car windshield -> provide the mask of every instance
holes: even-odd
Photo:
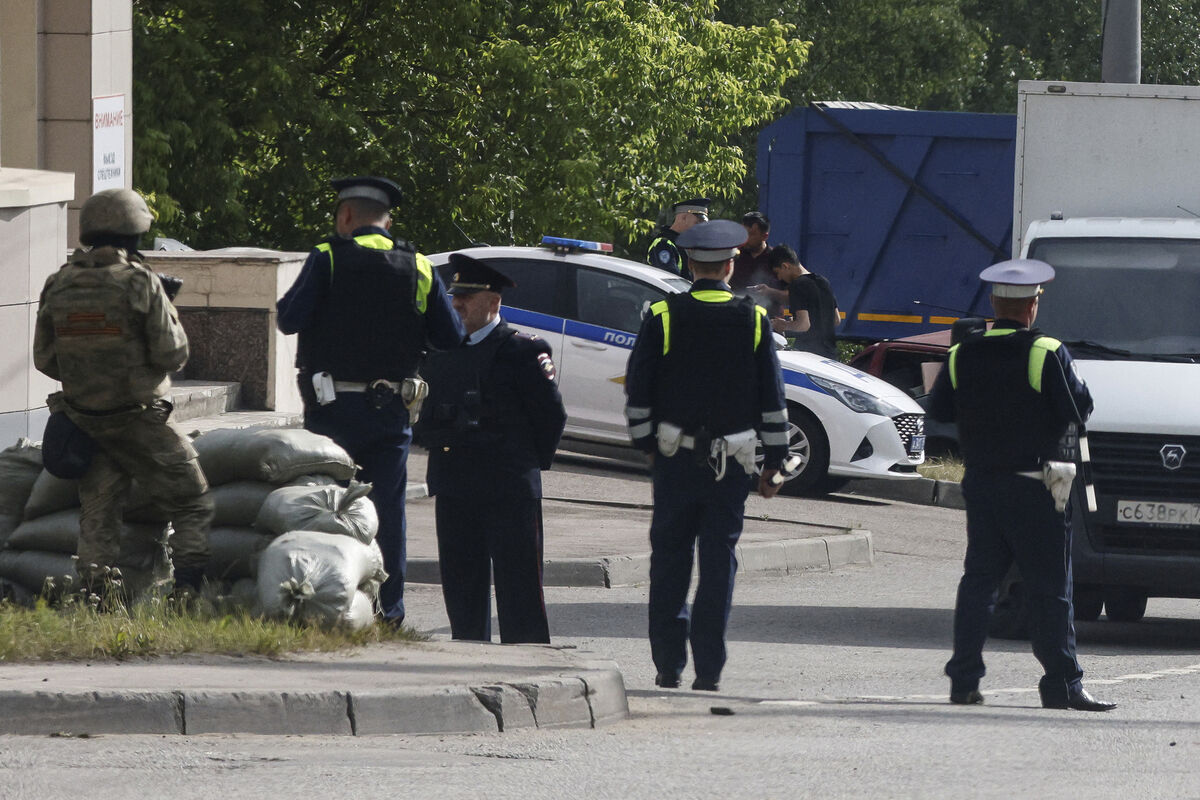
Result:
[[[1037,326],[1065,342],[1081,344],[1072,347],[1072,354],[1085,357],[1120,357],[1132,354],[1167,357],[1200,353],[1200,241],[1180,239],[1078,238],[1051,238],[1035,240],[1027,257],[1044,261],[1055,267],[1055,278],[1040,301]]]

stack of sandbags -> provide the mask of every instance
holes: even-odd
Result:
[[[378,545],[373,541],[367,544],[342,534],[313,531],[293,531],[280,536],[265,549],[260,557],[258,580],[259,609],[266,615],[325,625],[340,625],[354,630],[372,625],[379,588],[387,577]]]
[[[217,429],[201,435],[194,441],[200,464],[210,484],[215,513],[209,539],[211,558],[206,572],[209,579],[235,583],[256,577],[259,555],[280,531],[257,527],[255,523],[263,504],[272,493],[285,486],[303,493],[310,487],[328,487],[332,491],[338,488],[332,484],[351,478],[356,470],[353,461],[344,450],[329,438],[301,429],[252,429]]]
[[[40,593],[48,580],[52,580],[58,589],[63,589],[76,581],[75,557],[80,527],[78,481],[58,478],[42,469],[34,481],[23,506],[21,522],[9,535],[0,556],[0,576],[18,584],[31,593]],[[121,569],[126,588],[136,594],[169,577],[169,561],[165,550],[169,526],[160,520],[126,521],[121,531],[121,547],[117,565]]]
[[[31,442],[27,439],[21,438],[17,443],[0,452],[0,549],[2,549],[9,535],[22,521],[24,508],[34,484],[43,468],[40,445]]]
[[[382,556],[375,539],[379,524],[376,509],[367,496],[372,486],[353,482],[349,487],[284,487],[271,494],[264,503],[255,524],[256,528],[281,535],[261,553],[258,572],[258,608],[267,615],[359,629],[372,624],[380,585],[387,577],[382,565]]]

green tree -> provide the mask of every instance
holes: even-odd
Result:
[[[305,250],[329,228],[331,176],[378,173],[395,178],[408,195],[394,229],[429,252],[465,244],[455,224],[475,240],[527,243],[547,232],[626,241],[650,229],[655,212],[683,190],[721,195],[734,191],[744,172],[744,153],[729,137],[773,118],[787,104],[780,91],[806,60],[806,47],[785,23],[740,27],[715,21],[715,2],[545,0],[519,6],[498,0],[447,0],[436,15],[412,0],[360,0],[354,3],[270,3],[263,0],[135,0],[135,184],[154,199],[163,232],[199,247],[245,244]]]

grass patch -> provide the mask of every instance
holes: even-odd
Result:
[[[917,468],[918,473],[924,477],[942,481],[961,482],[963,474],[963,463],[960,458],[953,456],[940,456],[929,458]]]
[[[31,609],[0,601],[0,662],[111,659],[189,654],[214,654],[280,656],[295,652],[335,651],[381,642],[416,641],[426,638],[408,627],[398,631],[380,622],[358,631],[259,618],[242,609],[220,611],[210,603],[203,603],[207,608],[189,608],[165,598],[153,598],[103,613],[85,602],[73,602],[69,600],[56,608],[40,598]]]

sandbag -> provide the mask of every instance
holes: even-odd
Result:
[[[22,523],[10,534],[8,546],[13,549],[46,551],[72,555],[76,553],[80,526],[80,512],[78,508],[51,513]],[[166,538],[166,526],[162,524],[124,523],[121,532],[121,554],[118,560],[141,564],[147,554],[156,555],[156,550],[161,549]]]
[[[262,481],[279,485],[306,474],[322,474],[341,480],[348,480],[356,473],[356,467],[347,453],[331,439],[302,429],[290,428],[265,429],[248,428],[244,429],[218,429],[200,435],[193,443],[199,455],[200,464],[211,485],[220,485],[239,480]]]
[[[271,534],[266,534],[248,527],[214,526],[209,533],[210,559],[205,569],[206,576],[211,580],[235,581],[246,578],[254,578],[257,574],[259,556],[275,537]]]
[[[68,509],[79,507],[78,481],[59,478],[42,469],[32,487],[24,508],[23,516],[25,520],[31,520],[49,514]]]
[[[18,525],[23,517],[25,507],[34,485],[42,470],[41,447],[22,437],[17,443],[0,452],[0,547],[2,547],[12,529]]]
[[[352,482],[348,488],[333,486],[314,487],[310,486],[283,487],[274,491],[266,498],[254,523],[254,527],[275,534],[298,530],[316,531],[350,536],[366,544],[374,541],[378,528],[378,517],[374,503],[367,496],[372,488],[371,484]]]
[[[48,579],[52,579],[58,591],[68,586],[77,589],[80,585],[73,556],[62,553],[28,550],[9,550],[0,551],[0,577],[16,583],[32,594],[41,594]],[[161,581],[168,573],[164,571],[166,565],[160,563],[150,568],[140,564],[118,563],[125,587],[132,596],[142,594],[154,586],[156,580]]]
[[[260,481],[235,481],[221,485],[211,487],[209,495],[214,508],[213,526],[249,527],[253,524],[266,498],[280,486]],[[169,517],[156,502],[152,501],[135,480],[124,513],[125,520],[136,522],[169,521]],[[335,485],[337,480],[327,475],[302,475],[284,484],[290,486],[310,486]]]
[[[258,594],[261,611],[266,615],[328,625],[363,626],[361,600],[355,609],[356,593],[362,592],[370,599],[377,597],[380,585],[387,577],[382,565],[382,556],[376,542],[366,544],[344,535],[310,531],[293,531],[279,536],[260,555],[258,577]]]

